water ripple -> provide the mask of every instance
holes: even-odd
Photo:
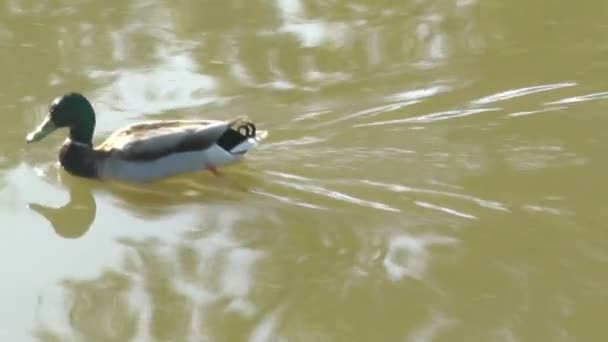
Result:
[[[309,185],[292,183],[281,181],[275,181],[274,183],[298,190],[315,194],[334,199],[366,207],[368,207],[385,211],[396,212],[400,212],[400,210],[383,203],[361,199],[344,193],[314,185]]]
[[[292,121],[296,121],[295,122],[313,119],[319,118],[318,117],[332,112],[329,110],[320,110],[318,111],[314,111],[305,113],[298,116]]]
[[[318,137],[311,136],[299,137],[301,138],[287,140],[271,143],[264,144],[268,148],[291,148],[294,146],[298,146],[314,144],[320,143],[325,141],[326,139]]]
[[[395,192],[405,192],[426,194],[435,195],[465,200],[473,202],[482,207],[507,212],[509,211],[504,205],[496,201],[487,200],[464,194],[435,190],[417,188],[395,184],[384,183],[375,181],[365,180],[361,180],[363,184],[379,187]]]
[[[432,87],[418,89],[410,90],[390,96],[388,98],[397,101],[401,101],[416,100],[424,98],[433,96],[441,93],[449,91],[451,88],[445,85],[430,86]]]
[[[254,190],[250,192],[260,195],[272,198],[280,201],[286,203],[292,204],[303,207],[311,209],[323,210],[327,210],[327,208],[295,199],[288,197],[257,190]]]
[[[386,125],[398,124],[407,123],[428,123],[436,121],[444,120],[467,116],[480,113],[487,112],[498,111],[502,109],[498,108],[479,108],[477,109],[462,109],[452,110],[428,114],[420,116],[394,120],[380,121],[369,123],[353,125],[352,127],[364,127]]]
[[[420,100],[410,100],[394,103],[386,104],[359,111],[350,115],[345,116],[333,121],[327,122],[322,125],[327,125],[332,124],[343,121],[357,118],[361,117],[366,116],[372,117],[381,114],[392,112],[398,110],[402,108],[416,104],[420,102]]]
[[[469,214],[445,207],[421,201],[415,201],[414,203],[419,206],[421,207],[435,210],[450,214],[456,216],[469,219],[477,219],[477,217]]]
[[[553,111],[557,111],[567,109],[567,107],[561,106],[552,106],[554,107],[550,107],[542,109],[537,110],[525,111],[515,112],[508,115],[510,117],[515,117],[526,116],[536,114],[544,113]]]
[[[608,99],[608,92],[597,92],[599,93],[594,93],[590,94],[571,97],[563,99],[556,101],[544,103],[547,105],[566,104],[582,102],[595,100],[599,100]]]
[[[492,95],[481,98],[477,100],[470,102],[475,105],[480,105],[487,104],[510,99],[518,97],[524,96],[536,93],[548,91],[562,88],[575,86],[577,84],[573,82],[566,82],[562,83],[541,85],[510,90],[502,92]]]
[[[389,102],[383,104],[360,110],[353,113],[334,120],[328,121],[321,124],[318,126],[325,126],[348,120],[357,119],[364,117],[374,117],[383,114],[394,112],[406,107],[420,103],[426,98],[448,91],[451,88],[445,85],[436,85],[431,87],[410,90],[387,96],[384,98]]]
[[[562,209],[545,206],[539,205],[525,205],[522,209],[532,212],[537,212],[558,216],[567,215],[571,215],[572,213],[571,211]]]
[[[287,179],[303,181],[312,181],[311,179],[301,176],[283,172],[273,171],[266,171],[266,173],[271,175],[276,176]]]

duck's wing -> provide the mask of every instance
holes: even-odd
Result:
[[[207,149],[218,141],[229,130],[236,129],[236,134],[240,128],[239,123],[248,119],[238,118],[231,121],[194,121],[190,120],[156,121],[141,123],[129,126],[115,132],[95,150],[108,152],[126,160],[141,161],[158,159],[173,153],[177,153]]]

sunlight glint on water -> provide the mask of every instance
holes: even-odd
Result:
[[[598,341],[607,335],[601,321],[607,274],[604,201],[606,99],[603,2],[540,5],[524,1],[410,1],[396,2],[291,0],[202,2],[193,0],[106,1],[83,4],[38,3],[14,0],[7,2],[0,21],[3,85],[0,90],[4,135],[0,136],[0,263],[4,281],[0,287],[0,338],[9,341],[412,341]],[[69,176],[55,164],[65,132],[60,130],[40,144],[25,145],[24,136],[41,120],[50,101],[66,91],[80,91],[92,101],[97,113],[96,143],[123,125],[149,119],[226,119],[245,114],[271,133],[267,141],[241,164],[222,170],[221,178],[202,172],[141,186],[83,180]]]

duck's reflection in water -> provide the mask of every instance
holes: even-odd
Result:
[[[131,214],[152,219],[171,214],[183,209],[187,205],[237,201],[246,196],[250,189],[259,183],[255,173],[244,167],[230,169],[218,177],[205,172],[186,175],[152,183],[132,184],[99,181],[75,177],[61,171],[58,176],[59,185],[68,190],[69,200],[64,206],[54,207],[38,203],[29,203],[28,207],[48,220],[56,233],[63,238],[75,239],[84,236],[94,223],[97,212],[97,206],[94,194],[105,196],[109,194],[109,199],[118,207],[128,210]]]
[[[60,182],[68,189],[69,199],[67,203],[60,207],[51,207],[43,204],[35,203],[29,203],[28,207],[48,220],[56,233],[63,238],[74,239],[82,237],[91,227],[95,219],[97,211],[97,206],[92,191],[92,184],[88,180],[76,178],[69,175],[61,175]]]
[[[186,205],[199,203],[208,204],[220,201],[229,201],[242,199],[254,185],[258,183],[256,171],[247,169],[242,165],[237,168],[224,168],[220,176],[215,176],[208,172],[191,173],[180,176],[167,178],[157,182],[136,184],[117,182],[107,182],[99,183],[100,191],[109,193],[113,199],[117,201],[120,206],[128,209],[137,215],[153,217],[167,214]]]

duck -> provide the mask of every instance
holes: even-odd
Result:
[[[26,136],[26,143],[39,142],[58,129],[65,128],[70,129],[68,135],[59,152],[59,165],[70,174],[81,177],[121,181],[132,183],[150,182],[182,174],[207,170],[219,176],[218,169],[235,163],[242,159],[245,154],[257,146],[268,135],[267,131],[258,130],[255,124],[245,116],[239,116],[229,121],[215,120],[160,120],[140,122],[122,128],[112,133],[105,141],[94,147],[92,142],[96,123],[96,115],[92,104],[85,96],[77,92],[70,92],[54,99],[48,108],[48,112],[40,125]]]

